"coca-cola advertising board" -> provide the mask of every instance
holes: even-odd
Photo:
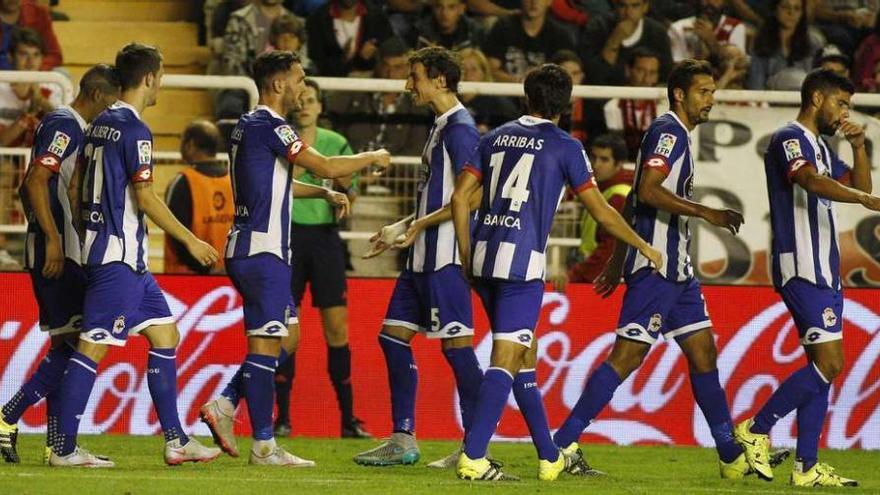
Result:
[[[735,422],[753,414],[783,379],[806,363],[790,316],[774,291],[765,287],[705,287],[705,293],[717,337],[720,374]],[[219,392],[238,366],[245,352],[240,298],[226,277],[161,276],[157,278],[177,319],[182,341],[177,353],[179,408],[186,429],[202,436],[208,433],[197,417],[199,405]],[[654,345],[643,366],[620,386],[609,406],[588,429],[587,440],[597,442],[696,445],[711,446],[712,439],[691,394],[686,363],[678,346],[661,341]],[[590,371],[601,362],[615,339],[613,332],[621,302],[622,288],[608,301],[596,297],[588,285],[571,285],[564,295],[547,290],[537,332],[540,347],[538,376],[551,427],[557,429],[578,399]],[[847,367],[833,385],[822,445],[835,448],[880,449],[880,290],[852,289],[845,292],[844,339]],[[376,338],[393,285],[393,280],[355,279],[349,281],[349,325],[356,413],[378,437],[390,432],[390,410],[386,368]],[[97,382],[80,426],[84,433],[156,434],[160,429],[146,385],[146,339],[133,336],[125,348],[114,348],[100,365]],[[335,396],[326,371],[326,352],[317,312],[306,298],[301,316],[303,339],[297,358],[291,417],[296,435],[328,437],[339,435],[339,416]],[[0,289],[5,297],[0,312],[0,401],[6,401],[36,367],[47,346],[47,338],[37,327],[37,310],[26,274],[0,274]],[[459,439],[461,432],[454,379],[436,341],[416,339],[413,346],[419,371],[417,430],[420,438]],[[498,439],[526,439],[528,433],[511,396],[496,435]],[[482,366],[487,366],[491,345],[487,320],[476,299],[476,350]],[[774,445],[795,445],[796,425],[793,414],[781,420],[771,435]],[[22,432],[41,432],[45,425],[44,402],[27,412],[20,424]],[[243,435],[249,431],[245,406],[241,407],[237,427]]]

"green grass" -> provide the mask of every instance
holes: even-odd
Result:
[[[587,446],[588,460],[597,468],[611,473],[605,478],[577,478],[564,475],[554,483],[540,483],[535,479],[537,462],[531,444],[492,444],[492,456],[504,461],[506,471],[522,477],[523,482],[487,484],[462,482],[451,472],[425,468],[425,463],[448,454],[457,446],[452,442],[420,442],[422,461],[414,467],[362,468],[351,461],[353,455],[374,445],[372,441],[355,440],[301,439],[282,440],[282,445],[301,456],[316,460],[318,467],[311,469],[257,468],[246,465],[249,440],[241,439],[239,447],[244,456],[236,459],[225,456],[210,464],[166,467],[161,460],[161,437],[137,437],[106,435],[81,437],[81,443],[92,451],[110,455],[117,463],[116,469],[96,470],[51,469],[42,465],[43,436],[24,435],[19,439],[20,465],[0,465],[0,494],[68,495],[131,494],[168,494],[181,495],[338,493],[348,495],[375,493],[398,495],[417,493],[440,495],[458,492],[608,494],[770,493],[781,494],[810,491],[793,489],[788,484],[791,459],[776,469],[777,481],[768,484],[753,477],[733,482],[719,480],[714,450],[688,447],[643,447]],[[844,490],[848,493],[880,493],[880,452],[852,451],[822,451],[821,457],[845,475],[860,480],[862,487]],[[838,492],[844,489],[819,490]]]

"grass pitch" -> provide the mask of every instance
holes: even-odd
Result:
[[[523,478],[522,482],[484,483],[459,481],[452,470],[444,471],[425,468],[426,463],[444,456],[456,448],[455,442],[419,442],[423,458],[416,466],[375,468],[358,466],[351,461],[353,455],[374,445],[373,441],[298,438],[280,441],[285,447],[303,457],[316,460],[318,468],[292,469],[247,466],[248,439],[239,439],[242,457],[235,459],[225,455],[212,463],[167,468],[161,459],[162,437],[102,435],[80,437],[81,444],[94,452],[110,455],[117,464],[117,468],[100,470],[52,469],[42,465],[43,436],[22,434],[18,444],[23,463],[18,465],[0,464],[0,495],[104,495],[172,494],[177,495],[263,494],[268,495],[326,493],[351,495],[376,494],[442,494],[463,492],[605,494],[727,494],[744,493],[778,494],[820,492],[880,493],[880,453],[861,451],[821,451],[820,459],[835,466],[842,474],[860,480],[861,487],[845,489],[797,490],[788,485],[791,459],[776,469],[776,480],[770,484],[753,477],[733,482],[719,480],[715,450],[686,447],[622,447],[599,445],[586,445],[587,458],[593,466],[610,474],[603,478],[580,478],[564,475],[554,483],[541,483],[536,480],[537,461],[531,444],[496,443],[491,446],[492,456],[504,462],[506,471]],[[207,445],[211,439],[200,438]]]

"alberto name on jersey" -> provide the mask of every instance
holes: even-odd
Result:
[[[121,101],[117,101],[97,117],[86,130],[82,158],[85,168],[82,197],[85,226],[82,257],[85,265],[94,267],[116,262],[123,262],[139,274],[148,270],[148,237],[144,213],[139,209],[135,195],[133,185],[140,182],[149,182],[153,181],[152,144],[152,134],[133,106]]]
[[[816,286],[840,290],[841,285],[839,265],[840,259],[833,202],[808,192],[792,180],[795,173],[803,167],[813,167],[819,173],[844,183],[848,182],[850,168],[832,151],[823,138],[818,137],[797,122],[791,122],[777,131],[773,136],[765,155],[765,169],[770,207],[772,232],[771,255],[773,284],[778,288],[785,286],[791,279],[800,278]]]
[[[268,253],[276,256],[286,263],[290,263],[290,207],[292,199],[292,164],[296,158],[307,146],[281,116],[269,108],[261,105],[252,111],[243,115],[232,132],[229,149],[231,168],[230,172],[235,206],[234,222],[230,232],[225,255],[227,259],[247,258],[263,253]]]
[[[694,164],[688,130],[673,112],[667,112],[654,120],[646,132],[638,154],[636,175],[632,192],[634,204],[632,223],[635,232],[663,254],[665,265],[659,274],[670,281],[682,282],[692,278],[694,274],[689,253],[690,236],[689,218],[662,211],[640,202],[637,193],[640,182],[648,168],[661,171],[667,177],[662,183],[663,188],[682,198],[691,199],[693,194]],[[624,267],[624,273],[627,280],[637,272],[650,266],[650,261],[637,250],[629,247]]]
[[[422,154],[422,171],[416,199],[416,218],[420,218],[442,208],[450,202],[456,177],[462,170],[473,153],[479,139],[479,134],[474,121],[469,112],[460,103],[435,119]],[[407,269],[414,272],[434,272],[450,264],[460,265],[453,224],[449,221],[426,229],[418,235],[408,254]]]
[[[560,129],[550,121],[530,116],[523,116],[488,133],[481,138],[477,149],[465,170],[475,175],[482,183],[483,194],[475,228],[472,268],[473,275],[480,278],[525,281],[543,279],[545,270],[545,249],[555,213],[567,185],[577,193],[596,185],[590,164],[582,144]]]

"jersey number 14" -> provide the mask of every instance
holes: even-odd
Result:
[[[528,201],[530,193],[528,189],[528,184],[535,156],[529,153],[524,153],[520,157],[505,181],[501,191],[501,198],[511,200],[509,210],[513,212],[519,212],[523,204]],[[491,154],[489,166],[492,172],[490,186],[490,203],[496,197],[497,187],[501,171],[504,158],[506,152],[499,152]]]

